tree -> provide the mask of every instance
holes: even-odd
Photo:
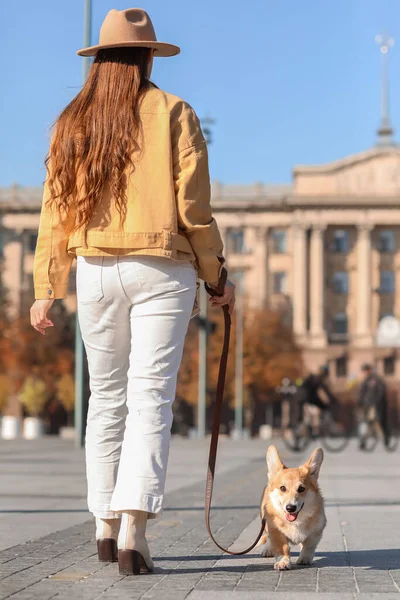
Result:
[[[296,380],[303,372],[303,365],[301,351],[295,342],[292,330],[285,323],[285,314],[279,311],[264,310],[251,313],[250,311],[245,322],[244,343],[244,369],[245,385],[251,384],[261,389],[271,390],[280,385],[284,376],[292,380]]]
[[[9,377],[5,374],[1,374],[0,377],[0,415],[2,412],[6,407],[8,403],[8,401],[10,390],[10,382]]]
[[[0,319],[2,320],[6,318],[9,307],[10,301],[9,303],[8,291],[3,282],[3,273],[4,269],[3,250],[0,246]],[[2,243],[0,238],[0,244]]]
[[[75,403],[75,384],[73,376],[69,373],[65,372],[58,380],[56,384],[57,394],[57,399],[62,405],[66,411],[68,416],[68,424],[71,424],[73,421],[73,414]]]
[[[29,415],[36,417],[41,414],[47,401],[49,395],[46,382],[34,376],[30,376],[25,381],[18,397]]]
[[[247,308],[245,312],[244,327],[244,354],[243,358],[245,397],[250,404],[252,398],[260,402],[267,402],[285,376],[295,380],[303,373],[303,366],[300,348],[296,345],[291,328],[286,323],[286,316],[284,312],[265,309],[255,311]],[[191,323],[186,340],[182,364],[178,381],[178,393],[192,404],[197,404],[198,346],[198,329]],[[217,381],[220,357],[223,343],[224,327],[222,311],[216,308],[209,311],[209,319],[217,323],[215,332],[209,336],[208,349],[208,380],[210,396],[214,395]],[[235,395],[235,361],[236,319],[234,314],[232,321],[231,341],[225,390],[225,401],[233,406]]]
[[[55,399],[57,378],[66,373],[73,374],[74,362],[74,342],[73,317],[67,313],[62,303],[56,302],[51,310],[51,317],[56,327],[46,329],[46,335],[42,336],[31,326],[29,311],[22,312],[22,316],[13,320],[8,317],[6,312],[0,313],[0,374],[7,374],[9,381],[9,390],[10,408],[16,406],[21,399],[19,394],[29,376],[33,376],[46,384],[47,396],[50,403]]]
[[[244,323],[244,345],[243,358],[244,386],[250,386],[255,390],[266,395],[280,384],[283,377],[295,379],[302,373],[303,367],[300,348],[295,343],[291,329],[285,323],[285,316],[283,312],[265,309],[259,310],[252,310],[246,309]],[[216,382],[223,339],[223,327],[222,316],[218,315],[212,319],[218,319],[218,326],[214,335],[210,337],[209,352],[209,370],[212,381]],[[234,397],[235,377],[235,363],[236,319],[234,314],[232,321],[231,341],[227,375],[226,394],[231,401]]]
[[[199,358],[198,345],[198,327],[195,321],[193,319],[189,325],[188,332],[186,337],[181,367],[179,373],[177,387],[177,395],[183,398],[193,406],[197,405],[198,391],[198,362]]]

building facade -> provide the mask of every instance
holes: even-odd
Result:
[[[325,165],[295,167],[292,185],[272,186],[258,184],[254,186],[227,186],[215,183],[213,187],[213,209],[224,239],[229,269],[242,284],[250,306],[257,308],[269,306],[287,311],[295,335],[304,352],[304,360],[308,370],[326,362],[330,364],[331,376],[338,386],[345,385],[349,377],[358,377],[361,363],[370,362],[386,377],[400,380],[400,361],[397,347],[377,347],[376,336],[379,323],[386,315],[400,317],[400,228],[400,148],[389,144]],[[14,187],[0,189],[0,248],[2,259],[2,285],[8,290],[9,310],[16,314],[25,309],[24,298],[33,299],[32,271],[42,195],[41,188],[23,188]],[[71,312],[76,309],[75,276],[72,272],[66,306]]]
[[[289,186],[272,186],[234,187],[215,184],[213,188],[214,211],[224,237],[229,267],[242,282],[249,304],[259,308],[264,306],[279,307],[289,312],[295,335],[304,352],[305,365],[312,370],[324,363],[329,363],[331,376],[339,386],[359,376],[361,363],[368,362],[374,364],[379,372],[390,378],[400,378],[400,366],[397,347],[377,347],[376,340],[378,325],[387,316],[400,316],[400,251],[400,148],[390,144],[376,147],[368,151],[325,165],[295,167],[293,174],[293,184]]]
[[[0,257],[1,279],[3,293],[6,293],[10,316],[19,316],[22,311],[29,310],[34,295],[33,286],[33,262],[36,245],[42,199],[42,187],[22,187],[15,185],[8,188],[0,188]],[[71,311],[76,311],[75,274],[72,273],[69,282],[68,294],[65,300],[66,308]],[[73,271],[77,268],[74,263]]]

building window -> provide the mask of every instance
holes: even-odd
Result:
[[[380,292],[390,294],[394,293],[395,287],[394,276],[394,272],[392,271],[382,271],[381,273],[380,284]]]
[[[332,287],[334,292],[338,294],[348,294],[348,273],[344,271],[339,271],[334,274],[332,280]]]
[[[287,252],[287,232],[284,230],[275,229],[272,234],[273,246],[273,253],[284,254]]]
[[[380,252],[385,253],[391,253],[395,252],[396,247],[395,235],[394,231],[390,230],[381,230],[379,236],[379,246]]]
[[[395,360],[393,356],[387,356],[389,357],[385,357],[383,361],[383,365],[384,375],[391,376],[395,374]]]
[[[338,334],[342,334],[344,335],[348,333],[348,322],[347,315],[344,313],[338,313],[334,316],[333,321],[333,333]]]
[[[287,277],[286,272],[277,272],[273,273],[273,293],[276,294],[286,294],[287,292]]]
[[[336,377],[338,378],[342,378],[347,377],[348,373],[348,361],[346,356],[343,356],[336,359],[335,362]]]
[[[29,251],[31,252],[35,252],[36,248],[37,241],[38,235],[36,234],[29,234],[28,247]]]
[[[244,241],[244,229],[233,229],[228,232],[229,240],[229,250],[234,253],[241,254],[245,252]]]
[[[335,230],[333,240],[333,251],[336,253],[347,253],[349,249],[349,236],[348,231],[344,230]]]

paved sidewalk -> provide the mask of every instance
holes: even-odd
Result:
[[[273,560],[260,558],[257,553],[237,558],[223,555],[208,538],[203,518],[204,478],[207,447],[200,441],[174,440],[171,454],[169,488],[163,517],[149,524],[149,539],[156,566],[156,574],[136,578],[119,576],[116,565],[102,565],[97,562],[93,537],[93,523],[85,511],[82,453],[63,441],[45,440],[38,443],[0,443],[0,539],[4,549],[0,553],[0,600],[51,600],[114,600],[159,598],[163,600],[218,600],[231,599],[268,600],[271,596],[283,600],[370,598],[400,599],[400,453],[388,454],[381,449],[373,454],[361,454],[353,447],[341,455],[327,455],[322,470],[321,483],[326,501],[328,524],[313,567],[295,567],[289,572],[278,573],[273,570]],[[258,501],[266,481],[265,443],[260,441],[235,442],[224,440],[221,444],[220,472],[215,492],[212,524],[221,544],[244,546],[257,529]],[[303,458],[283,453],[288,464],[295,465]],[[57,526],[66,527],[68,521],[72,526],[57,532]],[[50,533],[40,538],[39,528]],[[40,524],[36,531],[32,524],[36,520]]]
[[[74,448],[71,442],[48,437],[34,442],[28,442],[23,440],[9,441],[0,440],[0,550],[37,538],[88,520],[92,516],[87,512],[84,455],[83,450]],[[208,444],[196,440],[190,441],[180,438],[174,438],[171,449],[166,490],[167,494],[192,484],[204,481],[208,451]],[[257,441],[249,441],[243,444],[236,444],[222,437],[220,443],[219,473],[243,466],[252,459],[260,457],[260,448]]]

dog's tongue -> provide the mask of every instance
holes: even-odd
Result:
[[[286,519],[290,522],[294,522],[297,518],[297,514],[295,513],[296,514],[286,512]]]

